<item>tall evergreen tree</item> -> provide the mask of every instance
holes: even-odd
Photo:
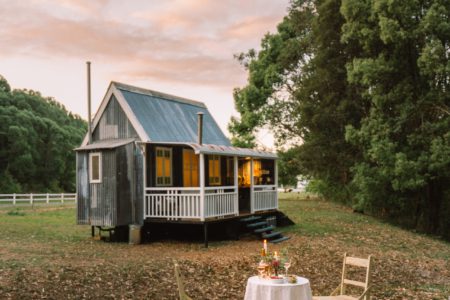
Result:
[[[347,137],[364,152],[364,160],[356,164],[354,168],[360,206],[372,212],[394,218],[413,227],[432,232],[439,232],[450,235],[450,196],[449,192],[450,180],[450,111],[449,107],[450,101],[450,62],[449,58],[450,48],[450,3],[446,1],[395,1],[379,0],[373,1],[343,0],[342,12],[346,19],[346,23],[343,28],[343,42],[360,45],[364,51],[348,65],[348,79],[353,86],[360,88],[365,102],[370,108],[369,114],[363,119],[360,126],[349,126]]]

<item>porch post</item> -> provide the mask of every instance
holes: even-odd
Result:
[[[234,159],[234,189],[235,193],[234,198],[234,206],[235,210],[234,212],[236,216],[239,215],[239,203],[238,199],[239,195],[238,182],[238,160],[237,156],[234,156],[233,161]]]
[[[146,194],[147,180],[147,170],[146,151],[147,145],[145,142],[141,148],[141,149],[143,157],[143,182],[143,211],[142,209],[143,215],[143,220],[147,219],[146,218],[147,210],[148,206]]]
[[[278,211],[278,172],[277,161],[275,158],[274,163],[274,175],[275,193],[275,206]]]
[[[199,160],[200,166],[199,165],[200,169],[200,217],[201,221],[204,221],[205,219],[204,203],[205,195],[205,167],[204,154],[202,153],[200,153],[200,162]]]
[[[252,215],[255,211],[254,202],[254,162],[253,158],[251,158],[250,163],[250,208]]]

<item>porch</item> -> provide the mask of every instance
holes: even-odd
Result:
[[[143,148],[145,152],[144,167],[146,175],[144,193],[144,220],[151,221],[185,222],[200,223],[270,211],[278,209],[276,157],[271,153],[239,148],[221,146],[192,144],[154,144],[146,143]]]

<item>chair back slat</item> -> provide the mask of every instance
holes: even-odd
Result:
[[[343,283],[347,285],[351,285],[360,287],[365,288],[366,288],[366,283],[358,281],[357,281],[346,279],[345,278]]]
[[[354,257],[346,257],[346,261],[345,264],[360,267],[368,268],[369,264],[369,260],[367,259],[358,258]]]

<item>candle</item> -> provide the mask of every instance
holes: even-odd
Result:
[[[266,254],[267,252],[267,240],[264,240],[263,244],[264,242],[263,246],[264,244],[264,250]]]
[[[274,253],[274,256],[275,260],[278,260],[278,255],[276,250]]]

